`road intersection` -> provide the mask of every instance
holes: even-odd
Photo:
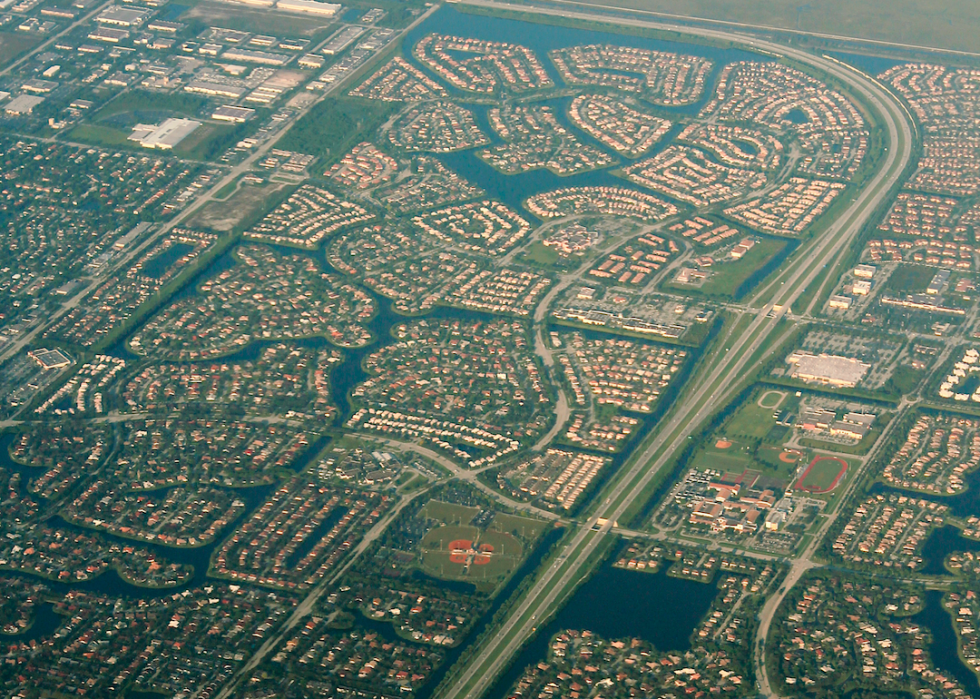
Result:
[[[640,28],[680,32],[714,40],[733,41],[769,55],[780,56],[814,67],[845,83],[876,112],[887,135],[886,154],[880,168],[826,230],[802,246],[785,269],[750,301],[749,323],[734,322],[720,335],[668,418],[660,426],[655,436],[623,467],[622,473],[600,495],[601,504],[588,523],[567,537],[557,563],[543,571],[500,627],[474,650],[467,665],[454,671],[452,680],[436,692],[443,699],[480,699],[538,626],[589,571],[599,547],[615,525],[648,491],[648,487],[704,422],[739,390],[744,380],[792,333],[775,333],[790,308],[830,264],[835,266],[883,201],[901,181],[913,154],[913,129],[903,105],[877,81],[837,61],[755,38],[720,30],[685,27],[644,19],[612,18],[600,14],[484,0],[465,0],[466,4],[489,9],[507,10],[593,22],[604,21]]]

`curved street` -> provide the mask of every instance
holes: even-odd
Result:
[[[465,4],[488,8],[669,31],[740,44],[769,55],[781,56],[812,66],[844,82],[875,110],[887,135],[887,149],[879,170],[821,236],[800,247],[784,270],[751,301],[753,320],[736,334],[734,325],[718,338],[711,353],[702,357],[702,365],[650,442],[639,449],[599,498],[602,503],[594,517],[571,536],[554,565],[543,571],[504,623],[472,653],[468,666],[454,669],[452,681],[437,692],[444,699],[480,699],[530,636],[594,564],[596,551],[614,526],[645,493],[647,487],[698,427],[739,390],[742,379],[768,357],[784,337],[772,337],[783,316],[823,271],[826,265],[835,265],[885,198],[900,181],[912,157],[913,129],[903,105],[874,79],[835,60],[751,37],[720,30],[685,27],[654,21],[605,16],[600,14],[504,3],[491,0],[465,0]],[[773,694],[762,663],[757,666],[760,692],[766,695]],[[768,352],[753,361],[754,354],[769,343]],[[759,640],[764,641],[764,631],[760,628]]]

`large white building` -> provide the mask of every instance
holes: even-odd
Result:
[[[173,148],[200,126],[202,122],[180,118],[169,118],[159,125],[137,124],[128,139],[140,143],[143,147],[168,150]]]
[[[791,372],[791,377],[809,383],[815,383],[842,388],[856,386],[864,377],[871,367],[866,363],[856,359],[826,354],[815,355],[805,352],[799,351],[791,354],[786,360],[790,365],[795,365]]]

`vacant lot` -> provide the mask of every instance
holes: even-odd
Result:
[[[289,186],[283,183],[270,183],[262,186],[248,185],[242,186],[235,194],[224,200],[209,202],[196,211],[188,223],[190,227],[208,229],[221,232],[231,231],[248,220],[256,218],[259,213],[263,211],[269,198]]]
[[[42,37],[34,35],[0,32],[0,66],[4,65],[15,58],[20,54],[32,48],[42,40]]]
[[[293,14],[261,9],[245,9],[239,4],[226,4],[207,2],[201,2],[181,16],[181,21],[199,19],[208,25],[248,32],[274,35],[280,37],[316,37],[326,36],[325,29],[334,23],[332,19],[310,15]]]

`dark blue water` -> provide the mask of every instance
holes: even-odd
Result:
[[[943,504],[949,506],[949,514],[955,517],[964,518],[980,514],[980,468],[965,475],[964,480],[966,490],[957,495],[948,496],[920,493],[911,493],[880,482],[875,483],[869,491],[870,495],[880,493],[889,494],[893,493],[922,499]]]
[[[181,300],[192,297],[198,293],[198,286],[209,278],[229,269],[235,265],[233,254],[235,247],[211,261],[209,265],[200,270],[182,286],[180,290],[171,296],[166,304],[162,305],[150,318],[154,317],[163,309]],[[135,329],[132,333],[119,339],[101,352],[106,355],[130,361],[143,360],[143,357],[132,352],[128,349],[127,344],[130,336],[137,331]]]
[[[926,563],[920,573],[931,575],[950,575],[949,571],[944,567],[944,561],[949,554],[959,551],[980,551],[980,541],[961,536],[960,530],[953,526],[947,525],[933,531],[923,546],[922,556]]]
[[[742,152],[749,156],[755,156],[759,153],[757,146],[749,142],[736,139],[732,141]]]
[[[608,562],[587,582],[581,586],[559,612],[525,647],[506,673],[500,676],[486,696],[492,699],[503,699],[528,667],[546,659],[548,647],[554,635],[566,629],[587,630],[607,639],[640,638],[651,643],[660,651],[684,651],[690,648],[692,635],[699,621],[704,617],[719,592],[714,580],[707,584],[668,576],[666,567],[656,573],[641,573],[615,568]]]
[[[932,639],[928,649],[933,662],[937,669],[951,676],[961,683],[970,696],[980,699],[980,684],[976,675],[963,662],[959,654],[957,638],[951,617],[942,605],[943,592],[938,590],[928,590],[925,595],[926,604],[923,610],[911,618],[930,631]]]
[[[807,123],[809,120],[807,115],[801,109],[794,109],[785,114],[785,119],[794,124],[799,125]]]
[[[566,115],[572,97],[545,100],[534,103],[550,106],[558,123],[580,140],[615,157],[615,161],[607,169],[590,171],[568,176],[559,176],[545,169],[540,169],[514,175],[504,175],[476,156],[483,148],[436,155],[447,167],[485,190],[493,197],[527,216],[531,216],[523,206],[524,200],[537,193],[567,187],[581,187],[602,186],[619,187],[645,192],[642,188],[631,185],[628,181],[612,174],[610,170],[614,168],[629,165],[631,161],[623,157],[593,137],[573,126]],[[482,131],[491,138],[491,146],[503,143],[489,125],[488,111],[490,107],[479,105],[468,105]],[[639,157],[643,158],[652,157],[668,146],[687,124],[676,123],[660,141]],[[662,198],[680,204],[668,196],[658,193]]]
[[[19,435],[16,433],[10,433],[0,436],[0,467],[9,471],[13,474],[18,474],[21,476],[19,486],[20,494],[24,495],[28,494],[28,485],[31,480],[38,477],[44,473],[45,469],[28,466],[15,461],[10,457],[10,448],[13,442]]]
[[[185,243],[175,243],[149,260],[143,265],[142,272],[143,275],[154,279],[158,279],[164,275],[176,261],[193,250],[195,246]]]
[[[61,624],[62,618],[55,612],[52,604],[44,602],[35,605],[33,612],[33,620],[30,626],[21,633],[13,634],[0,634],[0,641],[12,641],[27,642],[44,638],[51,635]]]
[[[900,60],[883,57],[843,52],[827,51],[827,54],[843,62],[847,63],[864,72],[872,76],[876,76],[904,62]]]
[[[475,150],[436,155],[444,165],[469,181],[485,189],[491,197],[499,200],[516,210],[526,213],[522,202],[536,193],[568,187],[602,186],[621,187],[628,185],[625,181],[612,175],[606,170],[598,170],[565,177],[560,177],[547,170],[541,169],[515,175],[504,175],[477,157]],[[641,191],[634,187],[626,187]]]

